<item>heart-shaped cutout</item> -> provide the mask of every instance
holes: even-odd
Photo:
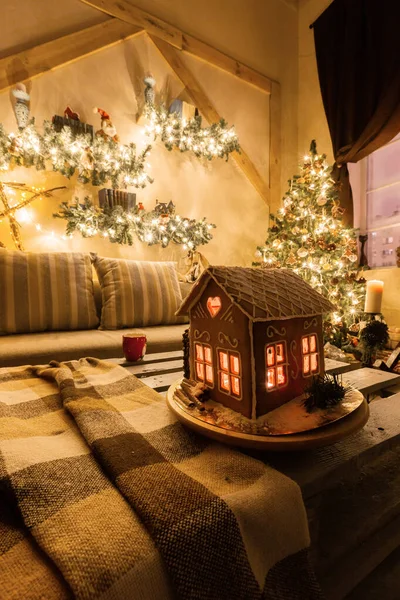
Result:
[[[210,314],[213,318],[218,314],[221,309],[222,305],[220,297],[209,297],[207,301],[207,308]]]

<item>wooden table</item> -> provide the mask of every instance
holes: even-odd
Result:
[[[161,393],[165,393],[169,386],[183,375],[183,351],[171,351],[146,355],[142,361],[135,363],[129,363],[122,359],[109,359],[113,362],[122,366],[139,378],[147,385]],[[359,368],[360,362],[346,363],[329,359],[325,359],[326,373],[333,374],[343,374],[342,381],[353,386],[367,396],[388,388],[400,382],[400,374],[390,373],[370,368]]]
[[[361,367],[361,363],[358,361],[347,362],[335,360],[333,359],[325,358],[324,363],[325,361],[325,372],[331,375],[336,374],[340,374],[351,371],[359,369]]]
[[[311,538],[311,558],[327,600],[342,600],[361,582],[373,576],[374,569],[400,546],[400,477],[397,472],[400,461],[400,393],[387,398],[381,398],[370,403],[370,419],[361,431],[333,445],[305,452],[275,453],[246,451],[258,459],[266,462],[297,482],[301,489],[307,512]],[[147,355],[139,364],[126,363],[124,359],[115,359],[111,361],[123,366],[149,386],[162,393],[177,379],[182,376],[182,365],[183,353],[179,351]],[[343,380],[349,382],[365,394],[370,394],[394,385],[400,379],[399,375],[368,368],[345,372],[351,363],[332,364],[326,360],[330,372],[344,373]],[[356,596],[351,600],[357,600],[362,596]]]
[[[130,363],[122,359],[108,359],[109,361],[121,365],[137,377],[144,383],[158,392],[164,394],[170,386],[178,379],[183,376],[183,351],[172,351],[170,352],[156,353],[145,355],[144,359],[136,363]]]
[[[394,385],[400,383],[400,374],[382,371],[378,369],[368,368],[361,368],[357,370],[350,372],[344,374],[342,378],[343,383],[353,386],[366,396],[381,391]]]

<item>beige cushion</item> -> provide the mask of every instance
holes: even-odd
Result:
[[[182,301],[175,263],[171,262],[149,262],[92,256],[93,263],[102,289],[102,303],[101,328],[109,330],[130,327],[172,324],[182,322],[182,318],[174,316]]]
[[[22,334],[2,337],[0,344],[0,367],[15,366],[29,364],[46,364],[52,360],[62,361],[67,360],[73,360],[89,356],[104,359],[122,357],[122,336],[128,330],[104,331],[95,329],[88,331],[81,331],[51,332],[32,334]],[[145,328],[138,330],[147,336],[147,354],[158,352],[182,350],[182,335],[188,325],[169,325]]]
[[[62,330],[74,330],[95,328],[98,324],[93,292],[92,269],[89,255],[78,253],[26,253],[15,250],[0,249],[0,334]]]

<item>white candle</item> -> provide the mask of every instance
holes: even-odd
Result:
[[[377,280],[371,280],[367,282],[366,296],[364,312],[369,313],[380,313],[381,309],[383,290],[384,282]]]

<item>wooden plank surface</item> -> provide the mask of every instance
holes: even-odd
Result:
[[[127,0],[80,0],[84,3],[92,7],[121,20],[144,29],[153,35],[167,42],[173,46],[180,49],[182,48],[182,32],[177,28],[133,5]]]
[[[183,62],[179,52],[169,44],[153,36],[150,36],[152,40],[162,55],[185,87],[188,94],[201,113],[209,123],[218,122],[221,118],[219,114],[195,77]],[[238,166],[263,199],[269,205],[270,192],[268,186],[258,172],[253,163],[242,148],[241,153],[233,152],[230,156]]]
[[[400,383],[400,374],[386,372],[371,368],[363,368],[344,374],[342,378],[343,383],[351,385],[360,391],[365,395],[371,394],[379,391],[394,385]]]
[[[35,78],[47,72],[68,64],[102,49],[113,45],[121,41],[142,33],[143,29],[116,19],[111,19],[104,22],[71,34],[64,36],[10,56],[0,59],[0,91],[5,90],[19,82]]]
[[[325,358],[324,363],[325,361],[325,372],[331,375],[345,373],[351,371],[357,370],[361,367],[361,363],[358,361],[356,361],[349,363],[342,361],[338,361],[333,359]]]
[[[134,6],[125,0],[81,0],[82,2],[117,18],[135,25],[142,27],[151,34],[171,44],[175,47],[193,55],[235,76],[266,93],[271,93],[272,80],[257,71],[211,46],[182,31],[160,19]]]
[[[148,375],[160,375],[171,372],[181,372],[183,368],[183,363],[181,358],[177,360],[172,360],[161,362],[155,362],[132,365],[122,365],[131,373],[141,378]]]
[[[171,385],[183,376],[183,370],[178,371],[176,370],[169,373],[164,373],[156,375],[152,375],[136,376],[140,378],[143,383],[150,387],[159,392],[166,392]]]
[[[182,41],[182,50],[199,58],[235,76],[249,84],[269,94],[271,93],[272,81],[268,78],[260,73],[238,61],[223,53],[211,46],[183,32]]]
[[[123,358],[106,359],[117,364],[124,367],[131,366],[138,366],[158,362],[167,362],[171,360],[183,360],[183,351],[168,351],[170,352],[154,353],[146,354],[143,359],[137,362],[132,363],[128,362]]]
[[[370,461],[384,452],[400,445],[400,393],[388,398],[380,398],[370,404],[370,414],[369,421],[360,432],[331,446],[304,453],[256,455],[296,481],[300,485],[304,498],[309,498],[317,494],[323,489],[328,489],[336,485],[338,481],[349,479]]]
[[[280,84],[276,82],[271,82],[271,91],[269,111],[270,135],[269,162],[269,177],[270,199],[270,212],[275,213],[281,205],[282,200],[281,187],[281,121],[282,117],[281,112],[281,93]]]

